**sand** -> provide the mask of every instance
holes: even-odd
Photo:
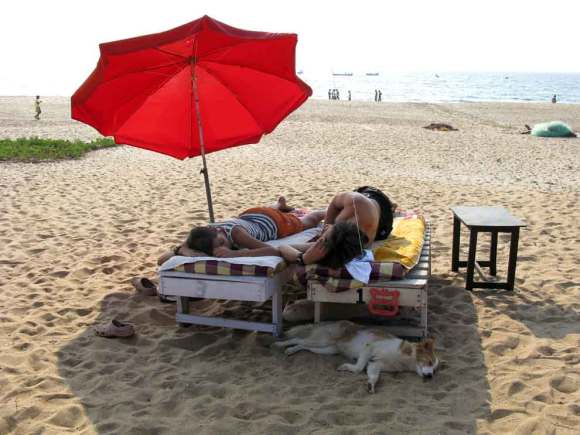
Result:
[[[376,395],[366,394],[365,376],[335,372],[343,357],[301,353],[289,358],[268,348],[270,337],[264,334],[204,327],[178,328],[174,321],[174,306],[135,293],[129,282],[136,275],[155,279],[156,256],[181,239],[192,225],[205,223],[207,212],[199,159],[182,162],[137,148],[123,147],[93,152],[81,160],[40,164],[0,163],[0,434],[74,433],[157,434],[311,433],[315,434],[462,433],[573,434],[580,428],[580,279],[577,268],[580,251],[579,218],[580,160],[579,139],[543,139],[518,134],[525,124],[560,119],[580,131],[580,105],[544,104],[405,104],[309,101],[259,144],[227,150],[208,156],[217,218],[232,216],[248,205],[268,203],[283,193],[293,205],[325,206],[334,193],[368,183],[386,190],[403,208],[422,208],[433,222],[433,275],[428,319],[444,366],[432,381],[424,382],[413,373],[384,374]],[[529,225],[521,232],[516,291],[464,291],[464,273],[450,272],[452,221],[450,205],[503,205]],[[33,121],[33,98],[0,96],[0,137],[35,136],[90,139],[99,136],[93,129],[70,120],[67,98],[44,98],[42,121]],[[226,313],[244,318],[266,319],[264,311],[246,304],[207,302],[193,304],[198,313]],[[129,340],[111,340],[95,337],[92,327],[115,317],[134,323],[138,334]],[[456,132],[434,132],[420,128],[432,122],[447,122],[460,129]],[[500,235],[499,274],[505,277],[508,240]],[[301,297],[299,288],[287,287],[288,299]]]

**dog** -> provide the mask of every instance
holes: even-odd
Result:
[[[439,360],[434,351],[434,339],[430,338],[418,343],[412,343],[386,333],[379,328],[366,328],[349,321],[341,321],[297,326],[288,331],[288,340],[274,342],[273,347],[284,348],[287,356],[303,350],[326,355],[341,354],[357,362],[353,364],[348,363],[340,365],[337,370],[358,373],[362,372],[366,366],[368,379],[368,393],[375,393],[375,387],[379,379],[381,372],[411,371],[415,372],[424,379],[431,379],[439,365]]]

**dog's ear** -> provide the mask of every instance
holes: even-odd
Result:
[[[422,344],[423,348],[428,352],[433,352],[434,350],[434,345],[435,339],[433,338],[427,338]]]

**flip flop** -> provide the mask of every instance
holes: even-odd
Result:
[[[95,327],[95,331],[96,335],[103,337],[110,338],[124,338],[133,336],[135,332],[133,325],[129,324],[116,320],[112,320],[110,323],[106,324],[99,325]]]
[[[141,277],[134,277],[131,281],[132,285],[134,286],[137,291],[146,296],[153,296],[157,295],[157,286],[152,281],[147,278]]]

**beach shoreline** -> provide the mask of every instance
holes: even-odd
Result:
[[[423,382],[414,374],[384,374],[376,395],[366,393],[365,376],[335,372],[343,358],[302,353],[289,358],[267,348],[270,338],[263,334],[203,327],[177,328],[174,318],[175,306],[135,294],[129,280],[136,275],[155,279],[156,257],[183,238],[191,227],[208,220],[200,158],[183,161],[128,146],[92,152],[78,160],[44,163],[0,163],[0,375],[0,434],[51,433],[345,433],[542,433],[573,434],[580,425],[580,281],[577,273],[580,184],[580,140],[538,138],[519,134],[525,125],[560,119],[580,132],[580,105],[540,103],[380,103],[310,100],[259,143],[209,154],[208,163],[217,220],[230,217],[249,206],[268,204],[283,193],[294,206],[324,207],[336,192],[374,184],[389,193],[402,209],[422,209],[432,222],[433,277],[429,293],[429,323],[444,366],[431,382]],[[515,292],[464,291],[464,273],[451,273],[452,205],[500,205],[528,224],[521,234]],[[101,136],[92,128],[71,120],[68,97],[43,97],[41,121],[34,121],[33,97],[0,97],[0,137],[34,137],[90,140]],[[223,313],[257,320],[267,317],[267,310],[236,302],[198,301],[193,308],[203,314]],[[97,338],[91,327],[115,317],[135,324],[137,336],[126,341]],[[497,271],[505,276],[509,248],[501,235]],[[433,122],[446,122],[460,130],[451,132],[430,131],[421,127]],[[301,297],[304,292],[294,286],[285,289],[288,300]],[[482,251],[490,244],[484,237]]]

